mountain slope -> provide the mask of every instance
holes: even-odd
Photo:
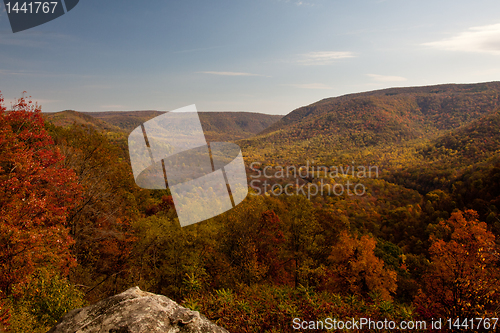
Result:
[[[493,153],[500,151],[500,108],[483,117],[448,133],[432,141],[423,151],[423,155],[428,159],[435,159],[440,158],[444,155],[449,156],[453,156],[463,161],[476,161]]]
[[[251,137],[261,132],[271,125],[280,120],[284,116],[278,115],[273,115],[245,112],[199,112],[200,121],[208,141],[225,141],[242,139]]]
[[[296,109],[284,117],[278,122],[266,129],[263,133],[269,133],[280,129],[287,125],[292,125],[295,123],[326,113],[330,113],[343,104],[351,102],[355,100],[364,101],[376,100],[369,97],[378,97],[380,101],[394,101],[389,103],[389,105],[400,104],[406,99],[406,103],[416,103],[415,107],[417,108],[433,122],[445,121],[447,117],[443,117],[444,114],[455,114],[460,113],[465,110],[472,113],[479,112],[490,104],[490,99],[499,101],[500,82],[487,82],[489,83],[469,84],[450,84],[416,87],[391,88],[366,92],[345,95],[338,97],[326,98],[310,105]],[[474,96],[475,104],[470,104],[469,96]],[[468,121],[467,116],[463,116],[463,121]]]
[[[405,143],[410,141],[431,139],[480,118],[500,106],[500,81],[490,83],[403,88],[394,88],[324,99],[308,106],[297,109],[266,129],[257,136],[240,142],[249,157],[278,160],[284,163],[309,159],[332,159],[347,151]]]
[[[81,112],[81,113],[106,122],[117,127],[118,127],[127,132],[130,132],[138,126],[144,122],[155,117],[164,113],[165,112],[150,110],[143,111],[116,111],[94,112]]]
[[[500,163],[500,108],[483,117],[457,129],[450,131],[439,137],[429,141],[422,147],[416,150],[410,163],[406,163],[401,170],[392,169],[385,179],[425,193],[437,188],[452,191],[452,185],[456,189],[462,186],[462,183],[467,183],[471,177],[464,175],[471,174],[480,174],[483,179],[480,183],[488,184],[487,176],[494,165]]]
[[[121,128],[109,123],[99,119],[91,116],[84,113],[71,110],[65,110],[65,111],[50,113],[43,113],[44,118],[55,125],[64,127],[72,125],[74,123],[81,125],[89,126],[94,128],[99,131],[114,132],[124,132]]]
[[[246,112],[199,112],[200,121],[205,132],[205,135],[208,141],[231,141],[250,137],[255,135],[282,118],[282,115],[274,115]],[[47,120],[59,126],[68,126],[74,123],[90,126],[100,131],[111,132],[121,136],[125,136],[138,126],[146,121],[164,113],[163,111],[125,111],[89,112],[65,111],[54,113],[48,113],[44,114]]]

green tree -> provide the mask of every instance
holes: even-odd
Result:
[[[56,324],[59,319],[61,319],[64,314],[73,309],[82,307],[86,305],[83,299],[84,294],[67,280],[52,269],[44,268],[39,268],[31,275],[27,284],[19,288],[16,292],[20,297],[10,299],[12,311],[12,315],[10,319],[9,332],[20,333],[28,332],[37,333],[44,333]]]

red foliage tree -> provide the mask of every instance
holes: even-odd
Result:
[[[284,283],[290,278],[285,270],[284,261],[280,256],[280,249],[285,242],[285,238],[282,230],[283,226],[277,214],[272,210],[269,210],[262,212],[259,222],[258,232],[255,234],[258,259],[261,262],[267,264],[268,268],[267,275],[274,281],[280,283]]]
[[[18,100],[12,111],[7,111],[3,104],[3,99],[0,94],[0,290],[7,296],[12,293],[14,286],[26,282],[28,277],[39,266],[53,266],[64,275],[75,262],[70,253],[70,247],[74,241],[69,235],[66,223],[67,214],[79,198],[79,189],[74,172],[61,166],[64,158],[55,146],[45,129],[40,107],[23,97]]]

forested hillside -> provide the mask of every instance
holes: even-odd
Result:
[[[240,142],[251,159],[264,158],[268,160],[272,159],[281,163],[300,162],[307,159],[328,162],[333,159],[337,160],[350,151],[354,154],[365,148],[378,148],[388,146],[388,151],[393,146],[421,139],[425,140],[438,137],[447,131],[455,129],[487,114],[500,106],[500,82],[492,82],[483,84],[467,85],[443,85],[427,87],[405,88],[394,88],[325,99],[293,111],[255,137]]]
[[[65,127],[73,125],[75,123],[79,125],[89,126],[95,129],[100,131],[113,132],[124,132],[122,128],[101,120],[100,119],[84,113],[70,110],[69,110],[59,112],[43,114],[46,119],[52,123],[58,126]]]
[[[164,113],[160,111],[119,111],[97,112],[80,112],[67,110],[60,112],[44,114],[47,120],[58,126],[65,126],[72,125],[73,123],[90,126],[97,130],[106,132],[109,137],[120,137],[124,138],[136,127],[149,120]],[[280,119],[283,116],[246,112],[199,112],[200,121],[208,141],[231,141],[250,137],[262,131]]]
[[[165,295],[233,332],[299,332],[293,325],[295,317],[307,322],[308,332],[323,332],[314,325],[327,317],[345,321],[369,318],[374,321],[426,321],[428,331],[432,321],[442,317],[444,330],[485,332],[484,322],[456,322],[456,318],[488,318],[490,332],[500,313],[500,216],[500,82],[478,84],[389,89],[326,99],[296,110],[275,123],[276,118],[253,114],[200,113],[204,129],[215,139],[246,137],[263,129],[257,136],[237,141],[242,147],[247,165],[250,195],[234,209],[208,220],[181,229],[169,190],[145,190],[136,186],[128,160],[126,133],[156,113],[110,115],[105,112],[93,118],[71,112],[63,114],[79,120],[59,122],[59,117],[46,122],[38,108],[22,97],[11,112],[0,106],[0,326],[13,332],[46,332],[65,312],[133,287]],[[289,175],[279,173],[289,166]],[[262,186],[265,181],[279,186]]]

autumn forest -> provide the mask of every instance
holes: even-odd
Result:
[[[300,332],[292,326],[294,318],[313,322],[327,318],[408,321],[441,319],[493,318],[500,315],[500,82],[487,83],[386,89],[325,99],[297,109],[283,117],[254,113],[201,112],[200,118],[208,140],[233,141],[242,148],[249,181],[270,182],[269,188],[250,187],[248,197],[233,209],[211,219],[181,228],[169,190],[147,190],[135,185],[126,141],[131,129],[162,113],[154,111],[41,113],[41,106],[25,95],[9,108],[0,96],[0,332],[47,332],[67,311],[88,305],[134,286],[169,297],[183,306],[197,311],[230,332]],[[290,195],[276,189],[289,184],[307,191],[315,186],[345,186],[347,182],[364,186],[362,196],[324,191],[308,196],[295,192]],[[305,165],[307,177],[296,172],[283,177],[265,177],[287,167],[303,170]],[[486,331],[461,321],[448,330]],[[362,166],[376,166],[377,174],[361,177]],[[334,167],[352,171],[333,175]]]

